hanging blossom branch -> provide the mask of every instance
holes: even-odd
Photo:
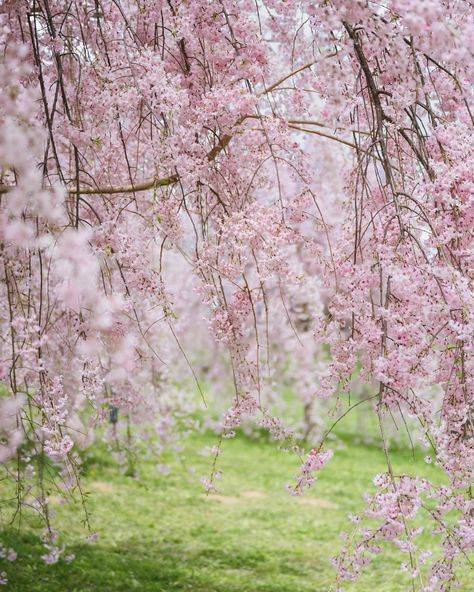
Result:
[[[357,577],[388,541],[406,556],[407,586],[424,592],[445,591],[457,585],[459,568],[474,551],[472,485],[474,460],[473,400],[473,229],[472,8],[458,2],[394,0],[381,4],[344,0],[320,2],[141,1],[74,3],[64,0],[5,1],[1,8],[0,204],[1,294],[0,378],[2,382],[1,461],[13,498],[13,523],[26,511],[37,511],[44,524],[45,562],[52,563],[67,558],[46,493],[55,485],[65,497],[80,499],[91,538],[95,538],[80,483],[81,450],[93,443],[95,427],[105,423],[110,448],[126,474],[135,474],[139,448],[147,447],[160,461],[163,450],[192,422],[192,397],[185,397],[205,373],[222,392],[235,391],[221,422],[221,435],[208,488],[212,488],[224,442],[246,421],[256,421],[302,461],[292,493],[303,493],[331,457],[327,436],[351,408],[355,381],[366,394],[360,401],[371,401],[388,469],[376,478],[365,514],[379,525],[368,530],[360,516],[343,556],[336,560],[338,584]],[[418,475],[399,475],[390,452],[387,423],[397,416],[413,441],[426,446],[449,484],[442,488]],[[301,430],[288,428],[275,410],[283,381],[293,384],[305,415]],[[441,557],[431,561],[418,539],[417,515],[431,506]],[[308,455],[297,436],[300,430],[313,444]]]

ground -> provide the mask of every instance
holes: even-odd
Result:
[[[248,438],[240,433],[235,440],[226,440],[219,466],[223,471],[218,494],[204,495],[200,477],[209,475],[212,459],[202,455],[203,449],[216,443],[216,435],[202,434],[189,437],[181,458],[170,460],[170,475],[163,476],[152,461],[141,462],[137,479],[121,475],[113,458],[100,449],[86,460],[85,488],[88,492],[92,524],[100,534],[95,542],[85,542],[79,506],[52,501],[57,513],[55,521],[66,531],[69,551],[77,557],[70,564],[61,560],[54,566],[45,566],[39,558],[43,552],[37,533],[6,531],[2,539],[18,550],[18,560],[11,564],[1,563],[9,577],[8,591],[21,592],[128,592],[132,590],[151,592],[193,591],[198,592],[327,592],[334,590],[334,572],[330,561],[343,545],[339,533],[352,528],[347,516],[362,510],[364,492],[371,489],[371,480],[376,473],[384,470],[384,456],[379,446],[356,443],[353,436],[344,434],[333,459],[321,474],[313,489],[300,499],[289,496],[283,488],[297,472],[297,458],[292,454],[283,452],[265,437]],[[378,555],[361,580],[344,587],[348,591],[406,592],[412,588],[399,568],[405,557],[390,547],[386,554]],[[410,451],[406,449],[393,452],[397,473],[414,471],[414,461]],[[421,540],[429,547],[434,541],[428,530]],[[423,452],[416,451],[416,464],[423,465]],[[434,474],[436,469],[425,465],[425,472]],[[466,580],[464,591],[474,589]]]

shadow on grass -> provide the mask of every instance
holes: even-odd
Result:
[[[49,566],[42,563],[41,556],[44,552],[41,542],[33,535],[4,532],[2,537],[5,544],[14,548],[18,553],[18,559],[12,563],[2,562],[1,569],[7,572],[9,582],[6,589],[15,592],[129,592],[134,589],[149,592],[166,592],[190,590],[197,592],[285,592],[293,586],[297,579],[311,570],[314,576],[319,571],[318,561],[302,562],[298,554],[282,557],[272,556],[254,549],[230,548],[190,547],[175,539],[161,542],[131,538],[111,546],[102,545],[99,541],[69,545],[65,554],[73,554],[77,557],[70,563],[61,559],[57,564]],[[319,587],[310,588],[316,592],[328,591],[328,586]]]

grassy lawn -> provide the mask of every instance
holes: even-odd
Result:
[[[71,564],[61,560],[54,566],[44,566],[40,558],[44,551],[36,533],[5,531],[2,539],[18,551],[18,560],[1,568],[8,570],[9,582],[7,589],[17,592],[123,592],[133,590],[164,592],[192,590],[206,592],[320,592],[333,590],[334,574],[330,559],[342,547],[339,531],[352,529],[347,516],[363,509],[363,493],[371,488],[371,480],[375,473],[384,470],[383,452],[377,447],[357,444],[348,435],[310,492],[302,498],[292,498],[283,489],[297,471],[297,458],[278,449],[264,438],[250,439],[242,435],[224,442],[224,453],[218,462],[223,474],[218,495],[205,496],[199,479],[210,474],[212,458],[201,455],[202,448],[217,443],[214,435],[196,435],[187,440],[182,458],[170,461],[171,473],[163,477],[151,461],[141,463],[139,479],[121,476],[113,460],[104,452],[97,452],[87,460],[84,484],[89,493],[93,527],[101,534],[96,542],[85,542],[79,505],[55,503],[56,523],[66,531],[70,551],[77,556]],[[348,591],[396,592],[409,590],[408,580],[398,569],[404,557],[391,549],[377,558],[360,581],[346,585]],[[413,472],[413,460],[408,450],[393,453],[397,471]],[[433,540],[427,531],[423,542],[429,547]],[[424,464],[419,451],[416,463]],[[425,465],[428,473],[436,470]]]

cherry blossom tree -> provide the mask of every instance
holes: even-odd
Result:
[[[379,524],[370,530],[362,521],[336,564],[339,582],[356,578],[387,540],[405,552],[414,590],[450,590],[456,583],[459,564],[470,563],[474,549],[473,316],[474,211],[473,194],[473,6],[467,0],[320,0],[23,0],[5,0],[0,7],[0,164],[1,327],[0,376],[2,383],[0,460],[16,491],[18,513],[28,499],[45,523],[45,562],[56,562],[63,551],[51,519],[45,485],[54,465],[65,493],[80,492],[80,449],[92,443],[95,427],[111,419],[110,441],[125,458],[132,451],[134,426],[147,423],[141,435],[155,454],[181,430],[193,403],[184,393],[200,389],[199,361],[214,347],[225,353],[235,396],[221,422],[221,437],[230,437],[247,415],[302,454],[301,472],[289,490],[300,495],[332,456],[325,442],[333,428],[313,430],[318,401],[330,401],[344,413],[362,403],[372,409],[380,429],[388,470],[374,480],[379,491],[368,501],[367,515]],[[448,481],[441,487],[416,475],[397,475],[392,465],[386,426],[395,412],[413,427]],[[296,443],[295,435],[271,409],[279,382],[290,375],[308,411],[306,434],[315,440],[307,457]],[[418,549],[414,520],[419,513],[430,514],[440,542],[441,556],[432,561]],[[355,376],[371,395],[354,403],[350,399]]]

